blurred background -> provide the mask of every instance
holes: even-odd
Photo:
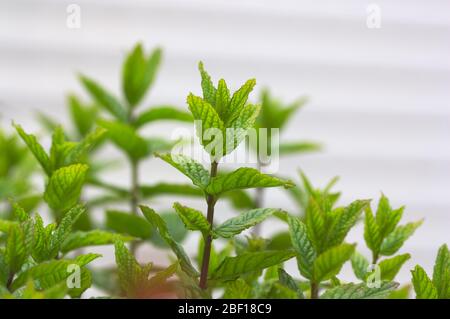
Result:
[[[307,139],[321,142],[324,146],[323,152],[283,159],[279,174],[291,176],[297,182],[297,169],[302,169],[316,186],[322,186],[335,175],[341,178],[335,189],[343,191],[342,205],[358,198],[378,199],[382,191],[390,198],[394,207],[406,205],[405,222],[425,218],[425,223],[399,252],[411,252],[412,258],[402,269],[399,278],[403,283],[410,280],[410,270],[417,262],[430,272],[438,247],[443,243],[450,243],[450,143],[450,2],[445,0],[423,1],[416,0],[378,1],[351,0],[339,1],[324,0],[320,1],[281,0],[275,1],[239,0],[214,1],[210,0],[108,0],[1,0],[0,8],[0,124],[9,129],[12,118],[30,131],[39,132],[43,129],[36,120],[36,111],[40,110],[67,124],[66,94],[72,91],[85,97],[76,77],[78,71],[93,77],[113,92],[119,92],[121,67],[125,54],[138,40],[143,43],[147,51],[157,46],[164,48],[164,60],[156,82],[144,105],[169,103],[184,108],[188,92],[201,93],[197,62],[201,59],[215,81],[222,77],[236,90],[247,78],[257,78],[257,92],[251,96],[255,102],[262,87],[269,87],[274,95],[288,102],[306,94],[311,101],[293,118],[284,134],[285,139]],[[161,160],[146,161],[141,170],[142,182],[171,181],[187,181]],[[294,211],[298,210],[282,190],[268,190],[266,204]],[[68,4],[77,4],[81,10],[80,28],[67,28]],[[143,261],[166,259],[166,252],[148,247],[138,253]],[[380,9],[380,28],[367,27],[371,3]],[[122,185],[129,179],[126,166],[106,178]],[[359,249],[365,254],[361,226],[350,234],[348,241],[360,243]],[[157,125],[147,129],[148,134],[169,134],[174,125]],[[284,226],[267,221],[262,232],[267,235]],[[233,216],[228,206],[220,205],[217,219]],[[110,263],[113,257],[111,248],[101,248],[106,257],[96,263]],[[108,148],[102,156],[121,159],[122,154]],[[190,251],[196,252],[196,238],[188,238],[186,245]],[[151,204],[157,207],[171,207],[172,198]],[[182,202],[204,209],[202,201],[187,200]],[[345,279],[352,280],[350,267],[345,267]],[[295,262],[289,271],[297,276]]]

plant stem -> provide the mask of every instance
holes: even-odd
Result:
[[[200,280],[199,284],[200,288],[204,290],[207,289],[207,283],[209,264],[211,248],[212,241],[212,237],[210,234],[206,237],[205,241],[202,262]],[[207,195],[206,202],[207,200],[207,220],[211,228],[213,224],[214,213],[214,209],[217,198],[212,195]],[[211,164],[210,178],[217,176],[218,163],[214,161]]]
[[[138,215],[138,206],[140,194],[139,185],[138,175],[139,163],[137,160],[131,159],[130,158],[131,178],[130,202],[130,207],[132,215]],[[134,241],[133,241],[130,246],[131,254],[132,252],[133,256],[137,248],[138,243]]]
[[[318,299],[319,297],[319,285],[317,283],[313,282],[311,282],[311,299]]]
[[[377,253],[373,253],[372,256],[372,264],[375,265],[376,265],[379,258],[379,254]]]
[[[255,207],[253,208],[259,208],[263,207],[264,195],[264,188],[256,188],[255,198],[255,202],[254,200]],[[253,227],[253,233],[255,236],[259,236],[261,233],[261,223],[259,223]],[[262,165],[258,156],[257,163],[257,167],[258,171],[261,171]]]

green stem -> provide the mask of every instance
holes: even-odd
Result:
[[[203,253],[201,270],[199,286],[203,290],[207,289],[207,284],[209,265],[211,249],[212,241],[212,237],[210,233],[205,239],[204,249]],[[217,198],[212,195],[207,195],[206,202],[207,200],[207,220],[211,228],[213,224],[214,214],[214,209]],[[217,176],[218,164],[217,162],[213,161],[211,164],[210,178]]]
[[[313,282],[311,282],[311,299],[318,299],[319,297],[319,285],[317,283]]]
[[[138,215],[138,206],[140,198],[139,182],[138,178],[139,162],[136,160],[132,159],[130,160],[131,178],[130,203],[130,209],[132,214],[134,215]],[[131,244],[130,249],[132,254],[134,254],[137,248],[138,244],[135,240]]]

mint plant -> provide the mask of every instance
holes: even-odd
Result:
[[[276,212],[278,209],[255,209],[227,221],[217,227],[213,227],[214,221],[215,206],[222,194],[232,190],[262,187],[275,187],[280,186],[291,187],[293,183],[263,174],[252,168],[240,168],[229,173],[219,174],[219,163],[223,156],[232,152],[244,140],[247,130],[253,127],[260,110],[260,106],[247,103],[248,97],[256,82],[253,78],[249,80],[231,96],[225,80],[221,79],[216,88],[200,61],[199,66],[202,82],[203,98],[190,93],[187,98],[189,109],[197,123],[197,137],[210,157],[210,167],[209,171],[200,163],[184,155],[163,154],[157,155],[185,175],[204,193],[207,206],[206,217],[198,210],[175,203],[174,208],[188,229],[202,232],[204,243],[199,282],[199,287],[203,290],[207,290],[212,242],[214,238],[230,238],[255,225]],[[246,256],[247,260],[243,261],[239,259],[225,259],[222,265],[215,270],[215,279],[222,279],[237,275],[236,273],[229,273],[229,269],[238,262],[243,266],[249,267],[249,263],[255,263],[267,257],[268,256]],[[197,275],[197,271],[186,261],[184,268],[190,275]],[[145,208],[144,213],[156,215]],[[240,131],[236,134],[229,134],[232,130]],[[215,135],[215,139],[211,139],[211,131]]]
[[[411,271],[412,275],[412,281],[416,295],[416,298],[421,299],[450,299],[450,252],[446,244],[443,244],[439,249],[436,259],[433,271],[433,275],[431,279],[430,278],[422,267],[418,265]]]

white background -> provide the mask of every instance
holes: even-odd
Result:
[[[289,102],[302,95],[308,95],[311,102],[293,118],[285,134],[286,139],[310,139],[322,142],[326,147],[320,154],[289,158],[283,161],[280,174],[293,174],[300,167],[318,187],[337,174],[341,177],[338,188],[343,191],[342,205],[356,198],[378,198],[382,190],[395,206],[406,205],[405,220],[425,219],[425,223],[407,243],[400,252],[411,252],[413,257],[402,270],[399,278],[403,283],[410,279],[409,270],[418,262],[430,272],[438,246],[450,242],[450,170],[449,126],[450,50],[450,2],[444,0],[424,1],[415,0],[375,1],[381,9],[381,29],[368,29],[366,23],[368,2],[359,0],[333,1],[306,1],[282,0],[278,1],[234,0],[222,1],[200,0],[121,1],[1,0],[0,5],[0,110],[2,126],[8,126],[12,118],[30,130],[40,130],[35,118],[35,110],[43,111],[67,124],[65,96],[70,91],[82,93],[75,74],[81,72],[97,79],[109,89],[119,93],[121,64],[125,53],[138,41],[142,41],[148,50],[158,45],[164,48],[164,62],[155,86],[143,105],[170,103],[185,108],[185,98],[190,91],[200,94],[197,62],[202,59],[214,79],[225,78],[231,87],[236,89],[248,78],[257,77],[258,89],[268,85],[274,94]],[[143,183],[152,183],[160,180],[187,181],[177,172],[158,160],[147,161],[141,171]],[[269,190],[266,203],[295,212],[296,208],[281,190]],[[66,8],[71,2],[81,6],[81,29],[66,28]],[[138,254],[142,261],[165,259],[165,252],[145,249]],[[350,234],[349,242],[359,242],[359,249],[365,254],[361,227]],[[148,134],[169,135],[171,126],[160,125],[147,130]],[[124,170],[108,178],[119,184],[129,178]],[[221,204],[218,219],[233,215],[228,207]],[[266,234],[283,226],[268,221],[264,228]],[[170,207],[173,198],[153,203],[157,207]],[[100,264],[111,261],[110,249],[101,249],[107,256]],[[190,250],[195,251],[195,237],[187,242]],[[185,201],[204,210],[203,202]],[[344,279],[353,279],[347,266]],[[108,152],[106,156],[120,158],[121,154]],[[296,275],[295,265],[290,265],[289,271]]]

